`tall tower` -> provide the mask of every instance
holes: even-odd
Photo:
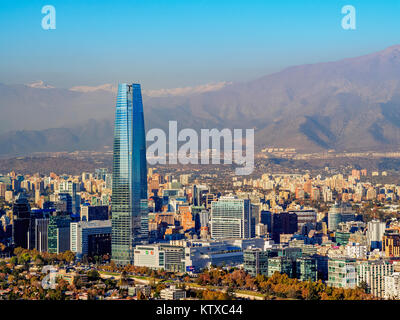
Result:
[[[143,108],[140,84],[119,84],[118,91],[115,118],[113,160],[112,199],[112,258],[115,263],[120,265],[133,264],[133,253],[134,245],[142,239],[147,237],[148,226],[147,221],[148,216],[147,193],[147,175],[146,152]]]

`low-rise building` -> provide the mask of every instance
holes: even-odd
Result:
[[[139,245],[135,247],[134,254],[134,265],[140,267],[147,267],[155,269],[163,269],[169,272],[185,272],[184,257],[184,248],[180,246],[176,246],[165,244],[156,244],[154,245]]]
[[[160,295],[161,299],[166,300],[176,300],[185,299],[186,297],[186,291],[182,289],[177,288],[177,287],[173,285],[168,288],[166,288],[160,291]]]
[[[147,285],[136,285],[134,286],[129,286],[128,289],[128,295],[131,296],[137,296],[140,291],[143,295],[144,295],[148,297],[151,293],[151,286]]]
[[[67,272],[69,271],[65,269],[61,269],[57,272],[56,276],[57,278],[61,278],[66,281],[70,284],[73,284],[75,280],[75,279],[80,278],[82,282],[87,282],[88,278],[87,275],[74,272]]]

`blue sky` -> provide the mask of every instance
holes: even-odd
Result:
[[[138,81],[147,89],[169,88],[191,86],[220,81],[247,81],[282,69],[292,65],[329,61],[366,54],[400,43],[400,0],[371,1],[297,0],[240,0],[180,0],[116,0],[112,1],[92,0],[0,0],[0,83],[25,83],[36,80],[41,80],[58,87],[69,87],[77,85],[96,85],[126,81]],[[341,7],[351,4],[357,9],[357,30],[344,30],[341,26]],[[45,5],[53,5],[56,10],[56,30],[43,30],[41,26],[42,15],[41,8]]]

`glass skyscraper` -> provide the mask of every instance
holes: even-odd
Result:
[[[133,253],[134,245],[143,239],[147,237],[148,228],[147,223],[148,208],[147,201],[147,175],[146,152],[143,108],[140,84],[119,84],[118,90],[115,119],[113,160],[112,199],[112,258],[115,263],[121,265],[125,265],[133,262]]]
[[[246,199],[238,199],[234,197],[222,197],[217,201],[213,201],[211,204],[211,219],[210,223],[211,227],[211,238],[215,239],[232,238],[241,238],[245,239],[251,237],[251,211],[250,200]]]

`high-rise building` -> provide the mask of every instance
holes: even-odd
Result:
[[[307,234],[311,229],[315,229],[317,220],[317,213],[315,209],[306,209],[302,210],[291,210],[287,211],[290,213],[294,213],[297,215],[298,219],[298,231]]]
[[[75,183],[71,181],[62,181],[59,186],[59,191],[60,197],[62,197],[67,200],[67,212],[69,213],[78,214],[80,210],[80,197],[78,193],[77,192],[77,183]]]
[[[105,188],[110,189],[112,188],[112,175],[111,173],[107,173],[105,176]]]
[[[382,242],[382,251],[384,251],[386,257],[400,257],[400,234],[397,232],[386,232],[383,237]]]
[[[71,223],[70,234],[70,250],[76,253],[79,258],[85,255],[92,256],[99,255],[110,254],[111,244],[111,220],[93,220],[91,221],[85,221],[75,222]]]
[[[13,205],[13,218],[12,237],[12,241],[15,247],[29,248],[29,240],[30,218],[30,206],[28,200],[24,194],[19,194],[16,199]]]
[[[270,211],[262,210],[260,213],[260,223],[266,226],[267,228],[267,232],[270,233],[272,232],[272,214]]]
[[[376,260],[374,261],[358,261],[357,266],[357,284],[366,283],[367,287],[367,292],[375,296],[382,298],[384,297],[385,276],[389,276],[393,274],[394,271],[393,264],[388,261],[384,260]]]
[[[148,230],[141,230],[148,226],[147,219],[148,214],[147,193],[147,175],[146,152],[143,108],[140,84],[124,84],[119,85],[118,90],[115,119],[113,160],[112,199],[112,258],[117,264],[124,265],[133,263],[134,253],[134,246],[141,238],[147,234]]]
[[[70,249],[70,228],[71,218],[69,214],[61,213],[55,213],[54,215],[50,215],[48,225],[48,236],[47,234],[48,241],[48,245],[47,245],[49,253],[60,253]]]
[[[370,246],[371,250],[377,249],[381,250],[382,248],[382,242],[383,236],[385,232],[386,227],[386,223],[377,220],[373,220],[367,223],[367,237],[368,245]]]
[[[48,249],[48,230],[49,218],[38,218],[40,219],[35,219],[35,248],[40,252],[46,252]]]
[[[238,199],[234,197],[222,197],[217,201],[213,201],[211,207],[211,219],[210,223],[211,227],[211,237],[215,239],[232,238],[251,238],[251,213],[250,200],[246,199]]]
[[[395,272],[391,275],[384,276],[384,298],[387,299],[396,299],[396,300],[400,299],[400,274],[399,272]]]
[[[193,185],[192,192],[192,201],[194,206],[201,206],[203,203],[203,196],[209,193],[209,188],[205,185]]]
[[[108,206],[96,206],[82,205],[81,207],[80,216],[80,220],[82,221],[103,220],[108,220]]]
[[[35,248],[40,251],[47,251],[47,226],[46,222],[41,221],[48,219],[49,214],[53,209],[32,209],[31,211],[29,228],[28,233],[28,246],[27,248],[31,250]],[[45,244],[43,243],[44,239],[46,242]],[[43,229],[46,228],[46,230]]]
[[[297,232],[298,228],[298,218],[296,214],[294,213],[284,212],[279,213],[273,214],[272,219],[272,239],[277,243],[281,242],[280,241],[280,235],[283,234],[293,234]]]
[[[328,226],[329,230],[334,231],[338,230],[339,223],[344,222],[350,221],[354,221],[355,219],[355,213],[352,208],[350,204],[346,203],[335,203],[330,209],[328,213]]]
[[[5,193],[7,189],[7,187],[5,183],[1,182],[0,183],[0,197],[3,198],[5,197]]]

